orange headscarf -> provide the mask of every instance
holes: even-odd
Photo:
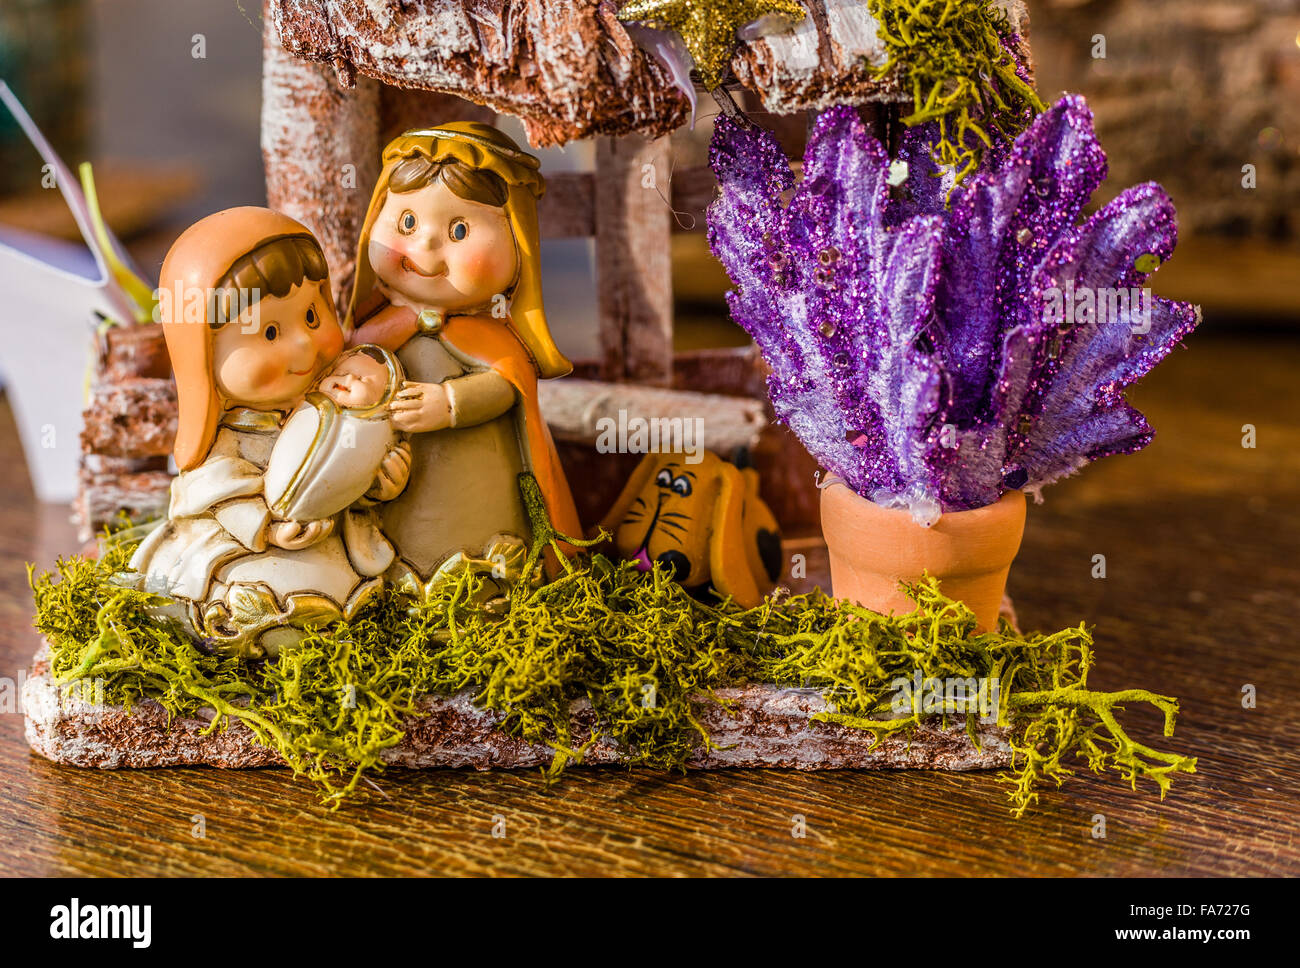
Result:
[[[268,209],[250,206],[228,209],[209,216],[189,227],[174,243],[163,262],[159,285],[159,308],[163,331],[177,386],[179,411],[174,456],[181,471],[192,469],[202,461],[212,446],[225,403],[216,385],[212,364],[214,330],[208,324],[207,314],[212,304],[210,294],[238,259],[274,237],[299,235],[315,240],[308,229],[294,219]],[[201,318],[194,318],[193,308],[201,301]]]
[[[356,259],[356,278],[344,326],[345,333],[350,333],[356,324],[356,312],[369,298],[375,286],[375,275],[369,260],[369,243],[372,226],[387,197],[389,181],[396,166],[410,157],[422,156],[433,162],[454,159],[472,168],[491,171],[503,179],[509,189],[505,209],[518,251],[519,275],[511,295],[510,319],[518,336],[536,363],[539,377],[544,379],[567,375],[573,366],[560,352],[551,335],[544,312],[540,270],[540,239],[537,216],[537,201],[546,188],[537,158],[522,151],[514,141],[492,126],[476,122],[454,122],[432,128],[409,130],[389,143],[383,152],[381,171],[360,233]]]

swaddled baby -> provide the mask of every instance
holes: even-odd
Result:
[[[376,346],[365,345],[342,354],[331,371],[319,380],[318,386],[287,419],[275,445],[264,476],[265,495],[272,512],[279,518],[303,521],[329,517],[351,506],[370,489],[390,453],[397,445],[401,435],[392,424],[388,405],[402,386],[404,374],[394,355]]]
[[[377,347],[366,345],[340,356],[333,370],[320,379],[317,389],[341,407],[347,409],[366,409],[377,405],[384,400],[390,388],[391,371],[384,351]]]

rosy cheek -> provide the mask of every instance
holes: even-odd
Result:
[[[284,380],[288,373],[288,366],[281,353],[275,352],[263,352],[256,355],[256,360],[250,368],[250,375],[257,386],[271,387]]]
[[[476,284],[486,284],[502,274],[502,266],[505,260],[493,246],[466,247],[458,262],[461,273]]]
[[[337,325],[324,324],[316,332],[315,343],[318,356],[329,359],[336,357],[343,350],[344,340],[341,330]]]
[[[511,238],[507,237],[489,250],[488,255],[491,264],[489,270],[495,279],[505,280],[505,285],[513,277],[516,260],[513,243]]]
[[[286,375],[286,368],[275,353],[255,352],[245,348],[241,348],[227,357],[222,367],[223,382],[233,396],[242,393],[257,395],[275,386]]]
[[[403,251],[403,247],[396,243],[389,243],[372,242],[369,249],[370,262],[375,272],[381,277],[386,278],[394,276],[400,271],[402,259],[408,254]]]

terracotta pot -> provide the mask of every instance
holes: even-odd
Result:
[[[995,628],[1010,566],[1018,552],[1024,529],[1026,502],[1022,491],[1009,491],[995,504],[967,511],[945,513],[930,529],[916,524],[907,510],[883,508],[858,495],[838,480],[821,490],[822,531],[828,546],[833,594],[882,613],[906,614],[916,607],[899,588],[899,581],[916,581],[926,571],[938,578],[944,595],[965,602],[975,613],[980,631]]]

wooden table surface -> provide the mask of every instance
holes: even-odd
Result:
[[[0,706],[0,874],[570,874],[1234,875],[1300,873],[1300,726],[1296,620],[1300,588],[1300,389],[1300,343],[1294,337],[1204,334],[1162,366],[1133,396],[1158,430],[1157,442],[1138,456],[1111,458],[1048,490],[1046,503],[1031,507],[1025,543],[1009,583],[1024,627],[1053,629],[1084,620],[1096,625],[1096,688],[1140,686],[1182,697],[1183,709],[1174,740],[1161,740],[1155,715],[1132,709],[1136,736],[1199,756],[1198,774],[1180,778],[1163,804],[1145,786],[1134,794],[1119,778],[1084,775],[1044,795],[1040,807],[1018,822],[1008,816],[1004,787],[990,774],[752,771],[666,775],[645,771],[573,769],[551,790],[534,774],[391,771],[379,779],[391,801],[373,799],[332,813],[317,804],[312,788],[283,771],[228,773],[206,769],[93,772],[55,766],[27,750],[21,714]],[[14,680],[39,643],[31,624],[24,562],[47,563],[75,546],[64,508],[40,507],[31,496],[9,409],[0,410],[0,674]],[[1257,447],[1242,447],[1244,424],[1256,427]],[[1096,554],[1106,556],[1106,578],[1091,578]],[[1256,708],[1242,708],[1242,689],[1256,689]],[[811,543],[813,571],[824,569],[824,554]],[[792,836],[796,815],[805,818],[806,837]],[[1105,816],[1105,839],[1092,836],[1098,814]]]

